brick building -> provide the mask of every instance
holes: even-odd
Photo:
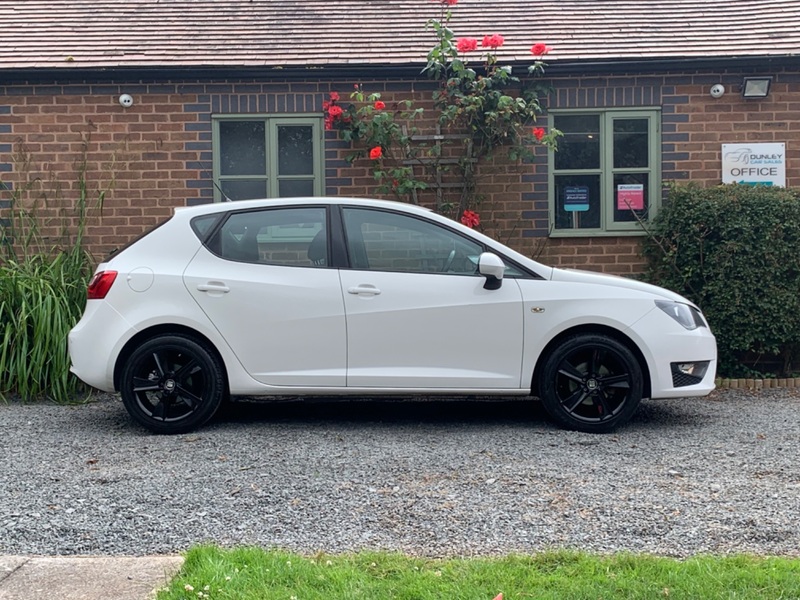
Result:
[[[796,0],[617,0],[543,0],[533,4],[516,0],[461,0],[450,8],[430,0],[350,0],[341,2],[270,0],[0,0],[0,177],[6,188],[0,197],[0,218],[11,202],[45,202],[55,216],[60,203],[75,203],[84,174],[91,206],[103,195],[103,211],[93,210],[86,238],[98,258],[133,238],[183,205],[219,201],[223,192],[232,197],[319,195],[375,196],[375,182],[366,163],[345,161],[352,148],[323,126],[323,103],[334,90],[345,96],[358,83],[390,104],[407,98],[430,110],[432,91],[440,84],[421,73],[434,38],[425,23],[451,9],[455,35],[476,37],[499,32],[506,38],[497,58],[521,74],[532,61],[530,44],[542,41],[551,47],[544,81],[552,87],[537,125],[563,130],[562,149],[556,154],[538,146],[532,162],[495,161],[484,167],[479,179],[480,209],[489,233],[550,264],[630,275],[640,269],[641,224],[659,210],[664,180],[715,185],[722,180],[722,144],[785,143],[786,186],[800,186],[800,3]],[[767,96],[743,98],[744,80],[751,77],[768,78]],[[632,186],[637,215],[620,210],[620,186]],[[286,143],[300,153],[302,168],[281,166]],[[240,166],[229,167],[228,155],[238,157]],[[123,94],[131,97],[130,107],[119,102]],[[427,120],[428,134],[436,133],[433,120]]]

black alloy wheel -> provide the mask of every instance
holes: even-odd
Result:
[[[220,360],[214,352],[204,344],[190,337],[181,335],[161,335],[148,340],[134,350],[125,363],[120,382],[120,389],[123,402],[130,415],[139,423],[154,433],[173,434],[186,432],[195,429],[209,420],[220,406],[225,393],[225,380]]]
[[[570,429],[594,433],[608,432],[625,423],[631,418],[641,400],[643,391],[643,379],[640,365],[628,347],[613,338],[598,334],[581,334],[567,338],[556,347],[547,358],[542,369],[539,387],[541,400],[550,417],[561,426]]]

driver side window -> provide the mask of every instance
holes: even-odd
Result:
[[[478,258],[483,250],[481,246],[444,227],[409,216],[368,209],[345,208],[343,212],[349,254],[352,267],[361,270],[470,275],[476,274]]]

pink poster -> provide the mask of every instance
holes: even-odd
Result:
[[[617,186],[617,210],[644,210],[644,184],[621,184]]]

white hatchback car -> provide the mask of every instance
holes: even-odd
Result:
[[[714,387],[716,343],[699,309],[685,298],[661,288],[629,279],[544,266],[467,227],[425,209],[396,202],[318,197],[222,203],[176,209],[174,216],[99,265],[89,286],[86,312],[68,337],[73,372],[87,384],[105,391],[119,391],[130,416],[155,433],[179,433],[198,427],[209,419],[228,396],[413,395],[539,396],[551,418],[563,427],[590,432],[606,432],[628,421],[643,397],[659,398],[707,395]]]

